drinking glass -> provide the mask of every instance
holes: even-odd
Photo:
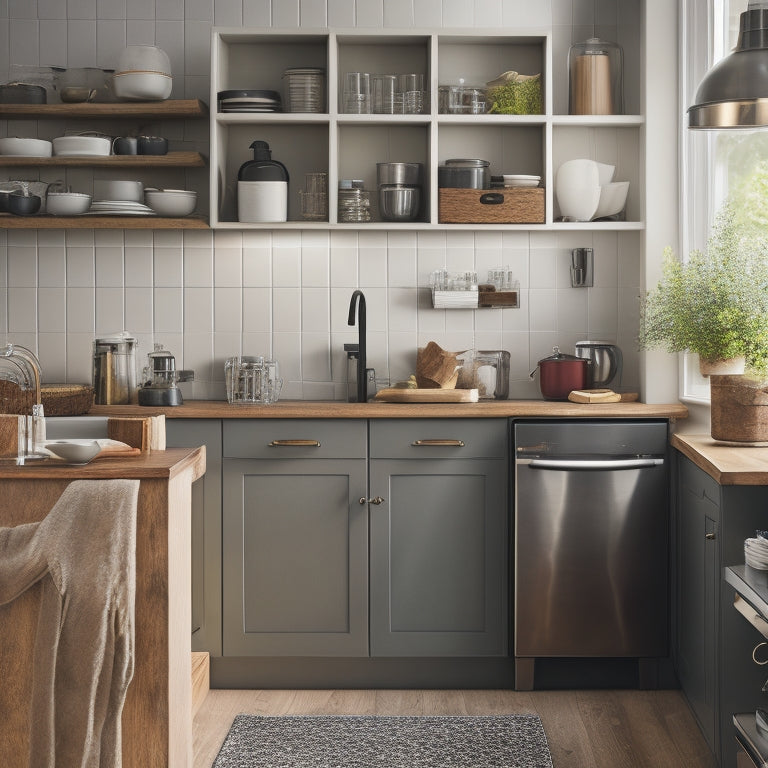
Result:
[[[344,112],[350,114],[366,114],[371,112],[370,81],[370,77],[368,73],[356,72],[347,72],[344,77],[343,99],[344,103]]]
[[[395,94],[397,93],[397,79],[395,75],[385,74],[376,74],[371,77],[372,83],[372,90],[373,112],[377,114],[390,114],[394,113]]]

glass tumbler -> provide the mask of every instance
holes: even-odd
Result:
[[[383,74],[376,74],[371,77],[373,109],[373,113],[380,114],[393,114],[395,111],[395,95],[397,92],[397,79],[395,75]]]
[[[356,72],[349,72],[344,75],[343,97],[344,113],[351,114],[366,114],[371,112],[371,104],[370,77],[368,73]]]
[[[419,114],[424,112],[425,103],[424,82],[424,74],[420,73],[400,74],[398,78],[399,86],[399,91],[403,94],[404,110],[405,114]]]

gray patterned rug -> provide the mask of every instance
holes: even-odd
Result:
[[[537,715],[392,717],[380,716],[278,716],[266,717],[240,714],[236,717],[212,768],[552,768],[551,758],[541,721]]]

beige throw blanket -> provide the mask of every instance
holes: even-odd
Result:
[[[45,519],[40,522],[0,529],[0,605],[9,602],[42,579],[41,604],[34,651],[33,699],[31,703],[30,768],[118,768],[122,765],[121,740],[121,716],[127,688],[133,674],[136,518],[139,480],[84,480],[71,482]]]

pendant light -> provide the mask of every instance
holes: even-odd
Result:
[[[688,109],[689,129],[728,129],[768,127],[768,0],[749,0],[748,8],[740,16],[740,30],[737,44],[733,51],[710,69],[701,82],[697,91],[694,105]]]

